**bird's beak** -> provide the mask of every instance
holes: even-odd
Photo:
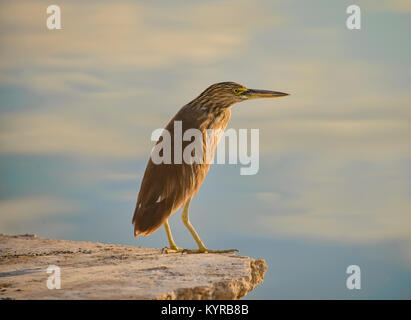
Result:
[[[266,90],[251,89],[247,89],[242,95],[243,95],[249,99],[266,98],[274,98],[281,97],[289,95],[289,94],[281,92]]]

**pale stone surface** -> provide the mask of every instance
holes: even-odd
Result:
[[[39,238],[34,235],[24,235],[16,236],[0,235],[0,299],[238,299],[244,296],[262,281],[267,268],[264,260],[229,253],[223,254],[202,254],[162,253],[162,249],[152,249],[129,246]],[[61,290],[48,290],[46,282],[49,275],[46,271],[51,264],[61,267]]]

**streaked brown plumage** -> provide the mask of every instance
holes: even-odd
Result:
[[[134,226],[134,235],[149,235],[155,231],[164,224],[168,235],[171,249],[177,249],[171,235],[167,220],[171,215],[181,207],[186,205],[186,222],[183,215],[183,221],[189,229],[199,246],[198,252],[211,252],[203,244],[194,230],[188,220],[188,205],[193,196],[197,193],[207,174],[210,167],[205,158],[213,155],[218,141],[215,141],[213,148],[209,150],[212,154],[207,154],[205,139],[207,129],[225,130],[231,115],[230,108],[234,103],[254,98],[286,96],[280,92],[248,89],[236,82],[222,82],[210,86],[195,99],[181,108],[178,112],[165,127],[171,134],[171,159],[174,159],[174,138],[173,134],[175,121],[181,121],[183,134],[186,130],[194,128],[199,129],[203,134],[203,163],[182,164],[154,164],[150,157],[142,182],[132,222]],[[188,145],[192,141],[182,141],[182,151]]]

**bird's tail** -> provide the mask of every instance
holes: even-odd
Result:
[[[142,207],[137,204],[132,221],[134,225],[134,236],[144,235],[145,236],[149,235],[158,229],[164,223],[166,219],[170,216],[171,212],[170,208],[167,208],[166,201],[163,200],[147,207]]]

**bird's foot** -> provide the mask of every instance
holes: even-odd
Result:
[[[198,249],[193,250],[189,249],[184,249],[183,248],[182,253],[194,254],[203,253],[230,253],[239,252],[239,250],[237,249],[218,250],[214,250],[205,248],[200,248]]]
[[[169,248],[167,247],[166,247],[162,249],[162,253],[168,254],[169,253],[180,253],[184,251],[186,249],[175,246],[173,246]]]
[[[171,248],[166,247],[162,249],[162,253],[168,254],[169,253],[184,253],[191,254],[210,253],[230,253],[239,252],[239,250],[237,249],[218,250],[214,250],[206,248],[192,249],[186,249],[175,246],[169,247]]]

